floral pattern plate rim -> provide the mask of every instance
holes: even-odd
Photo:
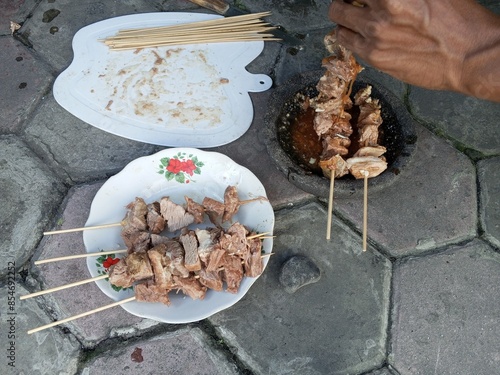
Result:
[[[80,29],[75,35],[72,43],[74,58],[69,67],[58,76],[54,84],[54,96],[57,102],[70,113],[91,125],[107,132],[130,139],[147,143],[173,147],[192,147],[203,148],[220,146],[236,140],[246,132],[252,123],[254,111],[249,92],[263,92],[272,86],[272,79],[264,74],[252,74],[244,68],[263,51],[264,41],[199,44],[117,51],[110,50],[101,40],[116,34],[119,30],[174,25],[214,19],[222,16],[211,14],[175,12],[158,12],[121,16],[97,22]]]
[[[99,190],[93,200],[86,226],[120,222],[126,214],[125,206],[137,197],[142,197],[148,203],[168,195],[175,203],[184,204],[184,196],[188,196],[200,203],[205,196],[222,201],[225,188],[229,185],[237,186],[240,199],[244,200],[266,195],[265,188],[253,173],[223,154],[191,148],[174,148],[164,150],[150,156],[142,157],[131,162],[120,172],[107,180]],[[160,303],[145,303],[134,301],[121,305],[127,311],[134,315],[167,323],[178,324],[199,321],[233,305],[243,297],[258,278],[244,277],[237,294],[222,292],[208,291],[204,300],[194,300],[182,294],[170,293],[171,305],[167,306]],[[273,232],[274,224],[274,211],[268,200],[259,200],[242,206],[233,219],[258,232]],[[120,235],[120,226],[83,231],[83,239],[87,252],[98,252],[104,250],[123,249],[124,245]],[[115,261],[113,257],[88,257],[87,266],[92,277],[99,276]],[[114,290],[106,279],[95,282],[104,294],[117,301],[133,296],[133,290]],[[272,238],[266,238],[263,242],[263,250],[266,254],[271,252],[273,244]],[[204,223],[190,226],[191,228],[213,226],[207,219]],[[264,267],[268,264],[268,257],[263,257]]]

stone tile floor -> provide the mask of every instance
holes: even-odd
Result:
[[[250,169],[264,184],[276,214],[274,255],[266,270],[241,302],[203,321],[182,325],[165,324],[131,315],[119,307],[28,336],[26,330],[107,304],[111,301],[93,284],[21,301],[18,296],[89,277],[86,264],[78,261],[34,266],[34,260],[79,253],[84,249],[81,233],[47,238],[41,233],[54,227],[69,228],[85,225],[93,197],[105,181],[134,159],[157,152],[163,148],[114,136],[88,125],[61,108],[52,95],[53,80],[72,62],[71,42],[76,31],[93,22],[125,14],[165,11],[208,12],[187,1],[120,1],[16,0],[0,2],[0,101],[0,217],[1,239],[0,244],[2,361],[9,374],[132,374],[140,372],[151,374],[368,374],[372,375],[441,374],[497,374],[500,367],[500,183],[500,105],[446,92],[435,92],[408,86],[367,66],[362,74],[396,94],[413,117],[417,131],[416,149],[411,161],[393,184],[369,196],[369,249],[361,253],[362,201],[360,192],[335,200],[331,242],[324,240],[327,202],[297,188],[274,165],[263,140],[266,113],[271,91],[251,95],[256,114],[250,130],[237,141],[214,149]],[[324,50],[321,37],[332,28],[325,14],[329,1],[237,1],[238,5],[252,12],[272,10],[270,20],[304,41],[301,49],[270,42],[247,70],[271,76],[277,88],[299,73],[319,69]],[[283,275],[286,264],[302,259],[319,271],[301,289],[289,289]],[[481,1],[493,11],[500,12],[496,1]],[[10,20],[22,26],[13,36],[10,32]]]

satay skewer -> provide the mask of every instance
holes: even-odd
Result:
[[[38,260],[33,263],[36,265],[38,265],[53,262],[67,260],[96,256],[107,255],[124,253],[128,252],[128,249],[118,249],[120,250],[116,250],[97,252],[93,252],[89,253],[72,255],[60,257],[46,259],[42,260]]]
[[[363,251],[367,251],[367,228],[368,214],[367,210],[368,204],[368,180],[369,172],[365,170],[362,171],[362,172],[364,176],[364,189],[363,210]]]
[[[107,305],[76,315],[57,321],[27,331],[27,334],[30,334],[65,323],[83,317],[108,309],[136,300],[135,296]],[[28,298],[58,290],[66,288],[88,282],[106,278],[108,277],[107,273],[106,275],[102,275],[95,278],[84,280],[83,281],[44,291],[35,293],[29,295],[23,296],[20,299]],[[261,255],[261,258],[267,257],[272,255],[275,253],[266,253]],[[194,277],[200,277],[195,275]]]
[[[98,276],[94,277],[68,284],[40,291],[26,295],[20,296],[20,300],[22,300],[54,292],[81,285],[92,282],[108,278],[110,274],[105,274]],[[265,253],[260,256],[262,258],[269,257],[275,253]],[[200,277],[195,275],[194,277],[196,278]],[[233,253],[229,255],[234,255]]]
[[[76,228],[57,230],[44,232],[43,235],[49,235],[67,233],[82,231],[87,230],[100,229],[112,227],[122,226],[122,221],[117,223],[103,224],[99,225],[82,227]]]
[[[45,329],[53,327],[67,322],[99,312],[104,310],[118,306],[135,300],[137,298],[134,296],[129,298],[103,306],[99,308],[92,310],[76,315],[44,325],[27,331],[27,334],[30,334],[41,331]]]
[[[329,196],[328,205],[328,209],[327,226],[326,239],[330,241],[331,233],[332,219],[333,209],[334,187],[335,174],[333,170],[331,171],[330,182]]]
[[[128,252],[128,249],[117,249],[119,250],[114,250],[97,252],[93,252],[66,256],[58,257],[35,261],[34,264],[37,265],[44,264],[52,262],[84,258],[96,256],[116,254],[124,253]],[[271,239],[276,236],[267,236],[272,232],[264,232],[253,235],[247,237],[248,240],[256,238],[265,239]]]
[[[20,295],[20,300],[22,300],[50,293],[77,286],[96,281],[107,278],[110,276],[107,274],[103,275],[101,275],[96,277],[90,278],[76,282],[68,284],[37,292],[21,296]]]

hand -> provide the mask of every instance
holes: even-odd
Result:
[[[472,0],[357,0],[365,7],[358,7],[340,0],[335,0],[330,7],[329,16],[337,25],[336,35],[339,42],[369,64],[407,83],[432,89],[451,90],[488,99],[500,101],[500,18]]]

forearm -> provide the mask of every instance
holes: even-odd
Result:
[[[330,7],[330,18],[337,23],[337,40],[369,64],[407,83],[431,89],[454,91],[484,99],[500,102],[500,16],[496,15],[472,0],[364,0],[365,7],[359,8],[339,0],[335,0]]]

